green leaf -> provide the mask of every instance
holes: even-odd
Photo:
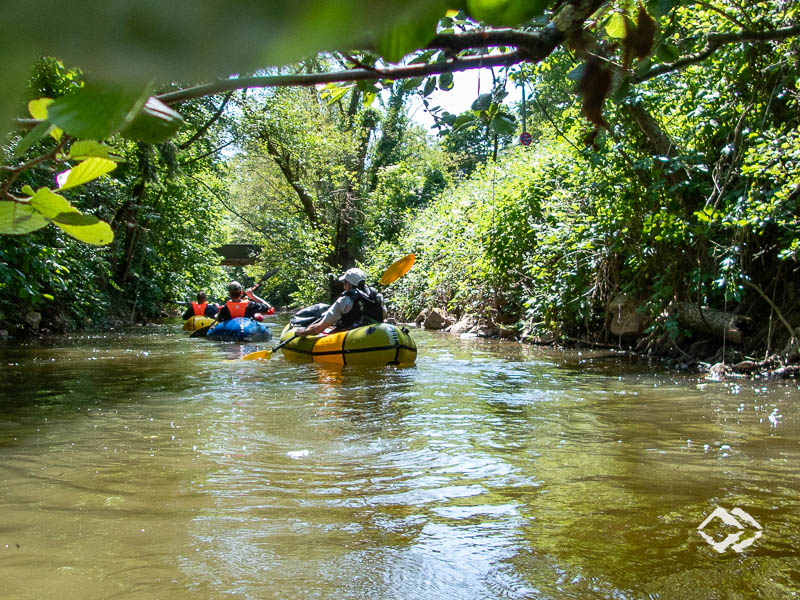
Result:
[[[102,158],[110,160],[121,160],[113,154],[114,150],[109,146],[100,142],[88,140],[75,141],[71,146],[69,151],[68,158],[77,160],[81,160],[94,157],[98,158]]]
[[[52,221],[57,224],[81,226],[93,225],[99,222],[99,219],[93,215],[86,215],[76,211],[74,212],[68,211],[66,212],[60,213],[53,218]]]
[[[60,190],[65,190],[85,183],[93,180],[115,169],[118,163],[108,159],[92,157],[83,161],[75,167],[67,171],[60,173],[57,177]]]
[[[98,221],[95,225],[79,226],[63,225],[57,222],[55,224],[72,237],[86,243],[100,246],[109,244],[114,238],[113,233],[109,225],[102,221]]]
[[[435,90],[437,81],[435,77],[428,77],[425,84],[423,91],[423,96],[429,96]]]
[[[453,73],[443,73],[439,75],[439,88],[444,91],[452,89],[454,84],[453,81]]]
[[[417,17],[412,20],[397,24],[384,34],[379,37],[377,43],[377,51],[389,62],[399,62],[406,54],[423,47],[435,37],[437,24],[442,14],[441,8],[437,3],[434,3],[422,12],[418,11],[414,13]]]
[[[675,46],[671,44],[663,43],[658,46],[656,54],[657,57],[660,61],[669,63],[674,62],[680,57],[680,50]]]
[[[427,63],[430,59],[436,52],[436,50],[426,50],[419,55],[415,57],[415,58],[408,62],[409,65]]]
[[[113,241],[113,232],[108,224],[98,220],[94,217],[83,215],[63,197],[46,188],[40,188],[30,200],[31,205],[39,212],[72,237],[89,244],[98,245],[105,245]],[[73,214],[77,216],[67,216]]]
[[[611,16],[606,23],[605,30],[608,36],[612,38],[621,39],[625,38],[627,30],[626,27],[626,23],[630,20],[623,14],[615,11]]]
[[[47,225],[49,221],[32,206],[27,204],[10,201],[0,201],[0,234],[21,235],[37,230]]]
[[[31,100],[28,104],[29,112],[33,118],[44,121],[48,121],[48,111],[47,107],[55,101],[50,98],[38,98],[40,99]],[[53,127],[48,132],[56,141],[60,140],[64,132],[59,127]]]
[[[75,208],[62,196],[55,193],[48,188],[40,188],[30,199],[30,204],[40,213],[49,219],[53,219],[62,213],[69,212],[80,212]]]
[[[549,0],[466,0],[468,14],[477,20],[491,25],[503,27],[514,27],[542,15],[548,4]]]
[[[411,78],[406,80],[402,82],[401,87],[402,91],[409,91],[413,90],[418,87],[422,83],[423,79],[422,77]]]
[[[141,110],[133,119],[131,123],[121,131],[121,135],[127,139],[149,143],[158,143],[168,139],[177,132],[184,123],[182,116],[177,112],[159,100],[154,97],[149,97]]]
[[[493,100],[493,96],[491,93],[482,94],[471,104],[471,110],[476,111],[483,111],[487,110],[491,107]]]
[[[469,125],[476,125],[480,123],[479,119],[475,118],[474,115],[467,112],[461,114],[455,119],[451,125],[456,129],[460,129]]]
[[[134,88],[114,86],[99,86],[87,85],[74,93],[60,98],[48,106],[49,120],[74,137],[92,139],[101,139],[109,137],[129,125],[147,100],[148,96],[141,88]]]
[[[504,113],[500,113],[493,118],[489,127],[500,135],[513,135],[516,131],[516,122],[511,115]]]
[[[34,118],[40,120],[48,120],[48,113],[47,106],[55,101],[51,98],[42,97],[44,98],[35,99],[28,102],[28,108],[30,115]]]
[[[579,81],[582,79],[586,69],[585,63],[581,63],[569,72],[568,72],[566,76],[568,80],[575,81]]]
[[[326,98],[328,105],[336,103],[344,97],[351,88],[349,85],[329,84],[320,94],[322,98]]]
[[[457,119],[457,115],[448,112],[448,113],[443,114],[441,118],[441,121],[448,125],[453,125]]]
[[[14,150],[14,157],[18,157],[24,154],[32,146],[46,135],[53,125],[46,121],[42,121],[29,131]]]
[[[666,15],[673,9],[676,4],[677,0],[648,0],[647,5],[647,9],[649,13],[656,17],[660,17]]]
[[[364,92],[362,101],[362,105],[365,107],[371,106],[377,97],[377,93],[373,91]]]

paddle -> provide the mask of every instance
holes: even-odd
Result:
[[[271,349],[267,349],[250,353],[242,357],[242,360],[270,360],[273,353],[300,336],[297,333],[290,338]]]
[[[214,322],[207,326],[198,329],[193,332],[190,336],[190,338],[201,337],[205,337],[209,329],[215,325],[219,321],[215,320]],[[261,278],[253,287],[253,289],[257,289],[263,282],[274,275],[279,271],[279,266],[266,272]]]
[[[408,272],[415,262],[415,255],[411,253],[391,265],[383,274],[379,280],[379,284],[386,285],[395,281]],[[267,349],[250,353],[242,357],[242,360],[270,360],[273,353],[300,336],[296,334],[290,338],[271,349]]]

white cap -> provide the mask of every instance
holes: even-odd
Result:
[[[366,275],[361,269],[355,268],[351,268],[346,271],[339,279],[339,281],[345,281],[349,283],[354,286],[358,286],[360,283],[366,279]]]

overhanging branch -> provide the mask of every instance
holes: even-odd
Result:
[[[515,51],[506,54],[471,57],[444,62],[385,69],[357,69],[324,73],[280,75],[231,79],[193,87],[159,95],[158,99],[167,104],[173,104],[193,99],[239,89],[291,86],[312,86],[330,83],[357,81],[372,81],[386,79],[395,80],[412,78],[484,67],[505,66],[515,64],[523,60],[519,52]]]
[[[666,73],[681,69],[692,64],[698,63],[708,58],[724,44],[763,41],[777,41],[800,35],[800,25],[778,29],[759,32],[745,31],[734,33],[718,34],[712,33],[707,36],[705,48],[698,53],[673,62],[660,65],[632,79],[633,83],[641,83]]]

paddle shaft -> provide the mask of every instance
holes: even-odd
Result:
[[[301,337],[297,334],[294,334],[292,337],[283,342],[282,342],[275,347],[271,349],[270,355],[292,341],[298,337]]]

